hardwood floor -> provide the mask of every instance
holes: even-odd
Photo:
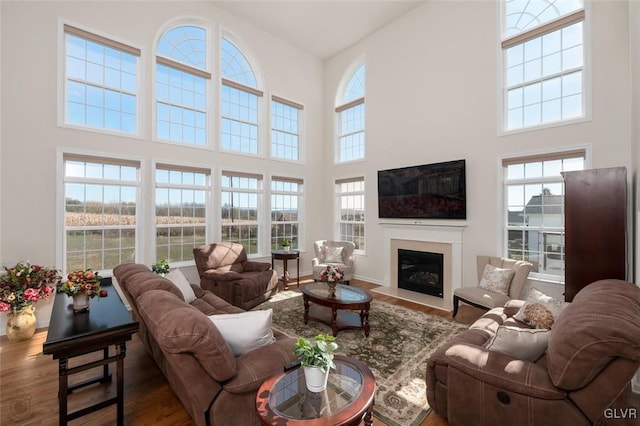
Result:
[[[27,342],[9,343],[4,337],[0,346],[0,425],[56,425],[58,421],[58,361],[42,354],[42,346],[47,334],[47,330],[39,330],[33,338]],[[191,419],[171,389],[152,359],[147,354],[140,340],[134,335],[133,340],[128,343],[125,364],[125,423],[136,425],[192,425]],[[115,396],[115,376],[111,384],[90,386],[69,396],[69,411],[74,411],[92,403]],[[108,407],[70,422],[73,425],[113,425],[116,417],[115,405]],[[451,318],[450,313],[373,292],[374,298],[420,311]],[[470,324],[482,314],[482,310],[462,305],[456,318],[459,322]],[[422,422],[421,426],[446,426],[448,422],[432,413]],[[71,377],[70,384],[98,375],[99,370],[94,369]],[[354,279],[350,284],[369,289],[375,288],[375,285]],[[101,352],[81,357],[83,361],[101,358]],[[374,419],[374,426],[384,426],[384,422]],[[72,360],[71,365],[77,365],[78,360]]]

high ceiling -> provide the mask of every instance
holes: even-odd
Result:
[[[248,22],[308,52],[321,60],[325,60],[333,56],[421,4],[427,0],[327,0],[323,1],[299,0],[274,1],[270,0],[236,0],[220,1],[212,0],[215,4]]]

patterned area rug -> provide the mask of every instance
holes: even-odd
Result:
[[[363,330],[344,330],[339,332],[336,340],[339,345],[338,352],[358,359],[366,364],[372,371],[376,379],[377,390],[375,399],[374,416],[391,426],[418,426],[424,419],[430,410],[426,397],[426,360],[432,352],[449,339],[468,327],[440,317],[422,313],[374,299],[371,306],[369,321],[371,326],[369,337],[365,337]],[[255,309],[273,309],[273,327],[292,337],[305,337],[310,338],[320,333],[331,333],[331,327],[311,319],[306,326],[303,322],[303,302],[301,292],[289,290],[278,294]]]

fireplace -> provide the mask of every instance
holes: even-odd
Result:
[[[398,249],[398,288],[417,292],[441,298],[443,298],[443,263],[444,257],[442,253],[436,253],[403,249]]]

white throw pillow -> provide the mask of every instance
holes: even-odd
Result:
[[[512,356],[518,359],[534,362],[546,351],[550,334],[550,330],[536,329],[530,329],[501,325],[498,328],[494,337],[486,344],[486,349],[501,352]]]
[[[343,247],[334,247],[328,246],[330,247],[326,247],[325,260],[325,262],[332,263],[343,263],[342,257]]]
[[[191,286],[186,278],[179,269],[175,269],[166,275],[165,278],[169,279],[182,293],[186,303],[192,303],[196,298],[195,294]]]
[[[500,293],[508,295],[511,282],[515,274],[515,270],[498,268],[491,264],[487,264],[484,269],[483,275],[479,285],[479,287],[489,291]]]
[[[210,315],[209,318],[220,332],[231,348],[236,357],[257,348],[273,343],[275,339],[272,329],[272,309],[265,310],[251,311],[234,314],[226,314]]]
[[[517,320],[526,323],[536,328],[543,328],[550,329],[560,314],[570,303],[556,300],[532,286],[527,294],[526,301],[520,309],[513,317]]]

